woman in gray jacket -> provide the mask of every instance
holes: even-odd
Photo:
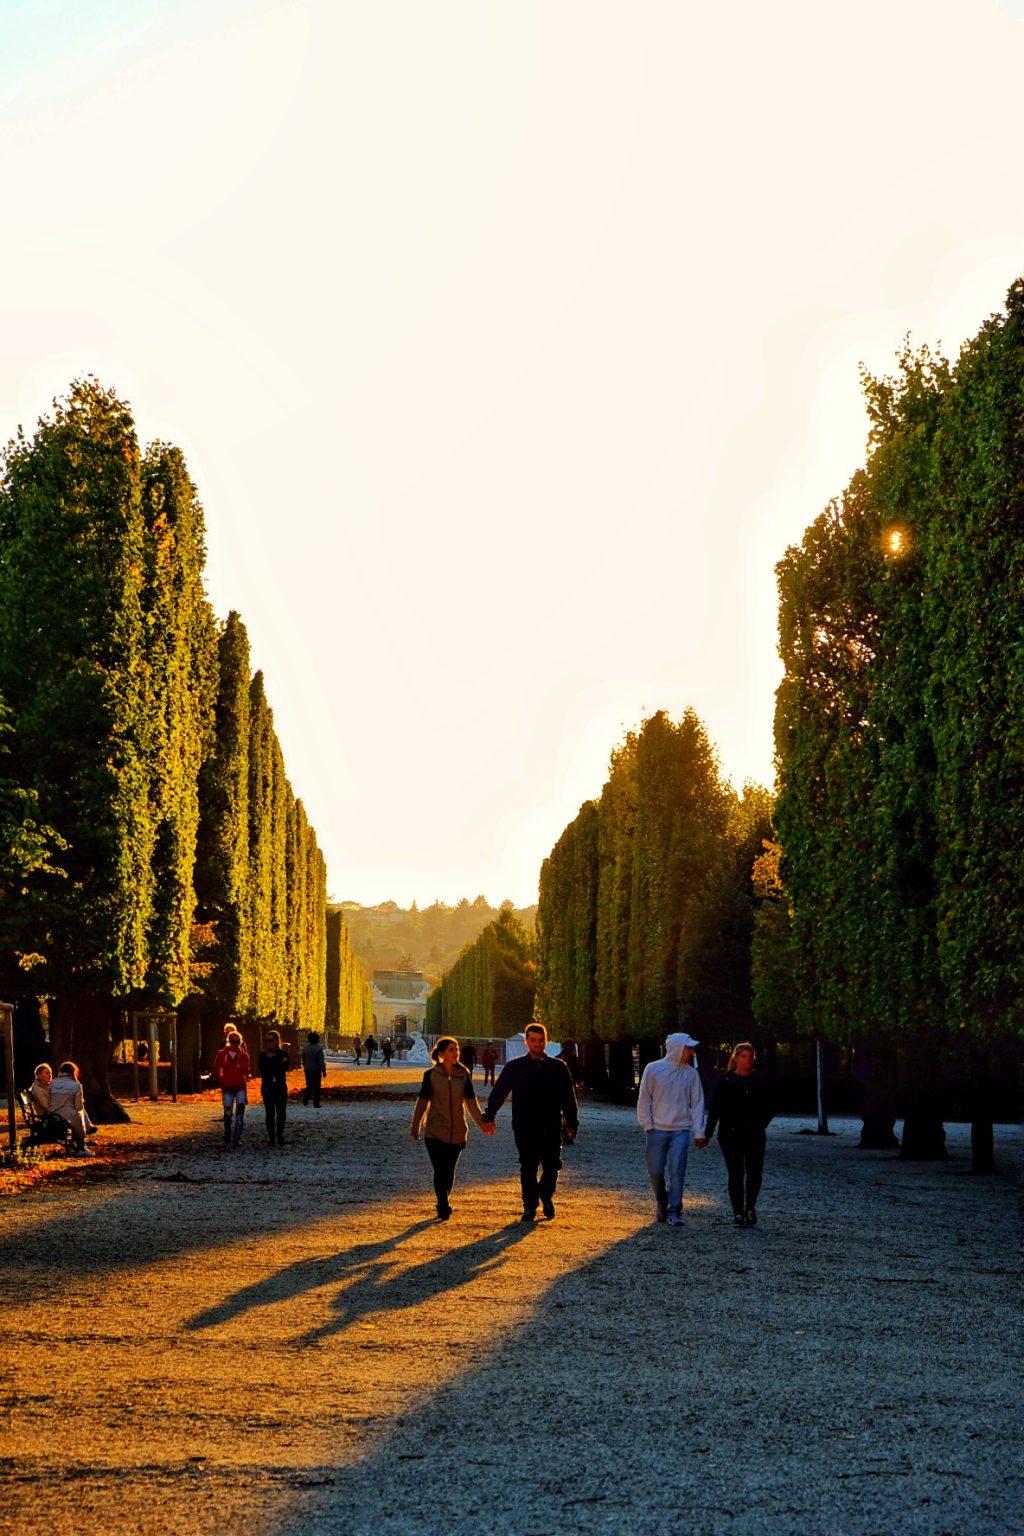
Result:
[[[425,1119],[425,1143],[433,1169],[433,1182],[439,1220],[448,1220],[452,1213],[450,1199],[457,1164],[468,1140],[467,1112],[485,1134],[494,1134],[494,1127],[484,1123],[475,1094],[471,1075],[459,1059],[459,1042],[452,1037],[440,1037],[430,1053],[435,1065],[425,1073],[415,1105],[411,1129],[412,1140],[419,1141],[421,1125]]]

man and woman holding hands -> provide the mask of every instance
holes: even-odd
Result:
[[[418,1141],[422,1129],[433,1168],[438,1219],[449,1220],[456,1168],[468,1138],[468,1115],[485,1134],[494,1134],[496,1113],[511,1095],[513,1133],[519,1157],[523,1208],[521,1221],[534,1222],[539,1207],[549,1221],[555,1218],[554,1197],[564,1141],[573,1142],[579,1125],[578,1106],[571,1073],[563,1060],[548,1056],[545,1026],[533,1021],[525,1030],[526,1054],[506,1063],[482,1112],[477,1101],[471,1073],[459,1060],[459,1042],[452,1037],[439,1038],[431,1054],[435,1065],[424,1074],[414,1109],[411,1136]],[[690,1144],[703,1148],[717,1129],[728,1174],[728,1189],[737,1226],[756,1224],[756,1203],[762,1180],[766,1128],[772,1117],[767,1078],[756,1071],[754,1047],[746,1041],[734,1047],[726,1071],[715,1083],[706,1114],[702,1085],[692,1059],[698,1042],[683,1032],[667,1036],[664,1057],[643,1069],[636,1112],[645,1134],[647,1171],[655,1194],[655,1221],[681,1226],[685,1178]]]

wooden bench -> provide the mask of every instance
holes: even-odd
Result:
[[[74,1150],[74,1139],[72,1125],[60,1116],[40,1110],[28,1093],[23,1091],[17,1095],[27,1133],[21,1142],[21,1150],[25,1151],[49,1144],[58,1145],[68,1152]]]

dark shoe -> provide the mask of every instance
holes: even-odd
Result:
[[[659,1201],[656,1205],[655,1221],[662,1224],[666,1222],[668,1214],[667,1205]]]
[[[747,1210],[746,1215],[746,1224],[752,1226],[757,1224],[757,1218],[756,1211],[752,1208]]]
[[[536,1217],[536,1213],[535,1209],[533,1210],[524,1209],[520,1218],[520,1222],[527,1222],[531,1223],[535,1221]]]
[[[746,1216],[741,1212],[736,1212],[734,1215],[734,1222],[737,1227],[742,1227],[746,1225]]]
[[[279,1147],[283,1147],[285,1145],[285,1141],[283,1137],[278,1137],[277,1144]]]
[[[452,1210],[450,1206],[443,1206],[439,1205],[437,1209],[438,1220],[445,1221],[449,1220],[452,1214]]]
[[[683,1225],[683,1219],[681,1215],[677,1213],[671,1213],[668,1219],[670,1225],[681,1228]]]
[[[542,1207],[544,1215],[547,1220],[555,1220],[555,1208],[552,1199],[547,1198],[542,1200]]]

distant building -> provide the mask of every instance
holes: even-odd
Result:
[[[374,970],[371,985],[374,1019],[374,1031],[377,1038],[423,1030],[427,998],[433,983],[420,971],[390,970]]]

